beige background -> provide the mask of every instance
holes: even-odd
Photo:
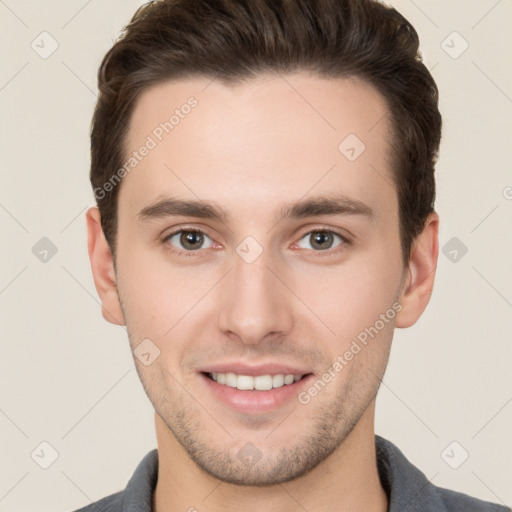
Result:
[[[141,458],[156,445],[152,409],[137,376],[124,329],[103,321],[87,257],[84,211],[94,202],[88,179],[89,123],[95,99],[96,71],[102,57],[140,2],[135,0],[56,0],[50,1],[0,0],[0,11],[3,63],[0,69],[1,153],[0,225],[2,230],[0,285],[1,344],[0,369],[0,511],[71,511],[123,488]],[[469,251],[455,262],[440,253],[437,280],[430,307],[415,327],[397,332],[389,366],[377,402],[376,432],[396,443],[433,483],[501,503],[512,504],[512,342],[512,242],[511,231],[512,209],[511,137],[512,131],[511,0],[492,0],[396,0],[392,3],[417,27],[428,64],[440,88],[445,131],[437,173],[441,247],[455,236]],[[44,264],[31,251],[42,237],[48,237],[59,251]],[[40,444],[47,441],[59,455],[47,470],[37,465],[50,461],[51,449]],[[31,46],[33,40],[39,52],[52,50],[52,39],[59,43],[56,51],[44,60]],[[458,444],[448,459],[440,454],[455,440]],[[460,461],[464,449],[470,456],[457,470],[450,467]],[[199,511],[208,507],[198,496]]]

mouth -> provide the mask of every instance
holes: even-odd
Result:
[[[221,385],[237,389],[243,391],[267,391],[285,386],[289,386],[301,380],[309,374],[283,374],[285,373],[257,375],[256,376],[239,374],[230,372],[226,373],[214,372],[203,372],[207,377]]]
[[[297,404],[297,395],[315,379],[313,373],[307,373],[297,368],[285,368],[280,365],[266,365],[266,367],[248,367],[239,365],[239,368],[228,367],[233,365],[222,365],[223,367],[204,369],[199,374],[204,386],[203,390],[207,397],[215,403],[245,416],[263,415],[278,411],[285,407],[289,408]]]

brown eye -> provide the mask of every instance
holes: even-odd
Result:
[[[211,247],[211,239],[203,232],[196,230],[180,230],[180,231],[173,233],[164,240],[180,250],[191,251],[196,251],[203,248]],[[206,239],[210,240],[210,244],[206,247],[203,246]]]

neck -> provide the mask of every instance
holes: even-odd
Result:
[[[211,476],[198,467],[174,437],[157,413],[155,419],[159,460],[158,480],[153,500],[153,512],[172,512],[177,510],[203,512],[230,512],[242,509],[246,512],[290,512],[312,510],[319,512],[336,510],[340,512],[357,511],[384,512],[388,511],[388,499],[379,479],[374,441],[374,416],[375,402],[365,412],[356,426],[333,453],[309,473],[286,483],[262,487],[241,486],[225,483]]]

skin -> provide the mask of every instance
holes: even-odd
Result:
[[[438,253],[438,215],[431,214],[411,250],[409,265],[404,269],[401,256],[397,197],[390,165],[389,125],[385,100],[373,87],[358,79],[325,79],[297,73],[285,77],[266,75],[232,86],[201,78],[167,82],[144,91],[138,101],[128,131],[127,148],[138,149],[161,121],[193,95],[199,103],[123,180],[119,194],[117,252],[115,264],[102,231],[97,207],[87,211],[89,253],[95,282],[107,321],[127,326],[132,350],[148,337],[161,353],[148,367],[133,358],[142,383],[154,407],[160,471],[154,498],[155,511],[204,510],[293,511],[297,510],[386,511],[389,504],[377,472],[374,438],[375,398],[387,364],[394,329],[412,326],[423,312],[431,296]],[[301,366],[319,379],[360,333],[398,302],[401,309],[306,406],[294,398],[270,413],[240,413],[222,402],[207,389],[198,370],[208,364],[238,361],[254,364],[274,362]],[[374,215],[313,215],[303,218],[280,218],[281,207],[297,201],[337,192],[371,207]],[[215,202],[231,216],[224,222],[187,216],[169,216],[142,221],[136,216],[143,208],[167,197]],[[351,163],[337,148],[351,132],[364,141],[367,149]],[[257,259],[249,264],[235,250],[248,235],[263,248]],[[180,244],[180,236],[165,240],[170,233],[194,227],[207,233],[191,248]],[[249,441],[262,457],[253,465],[236,455]],[[349,242],[335,236],[319,247],[314,245],[313,234],[328,231],[343,235]]]

